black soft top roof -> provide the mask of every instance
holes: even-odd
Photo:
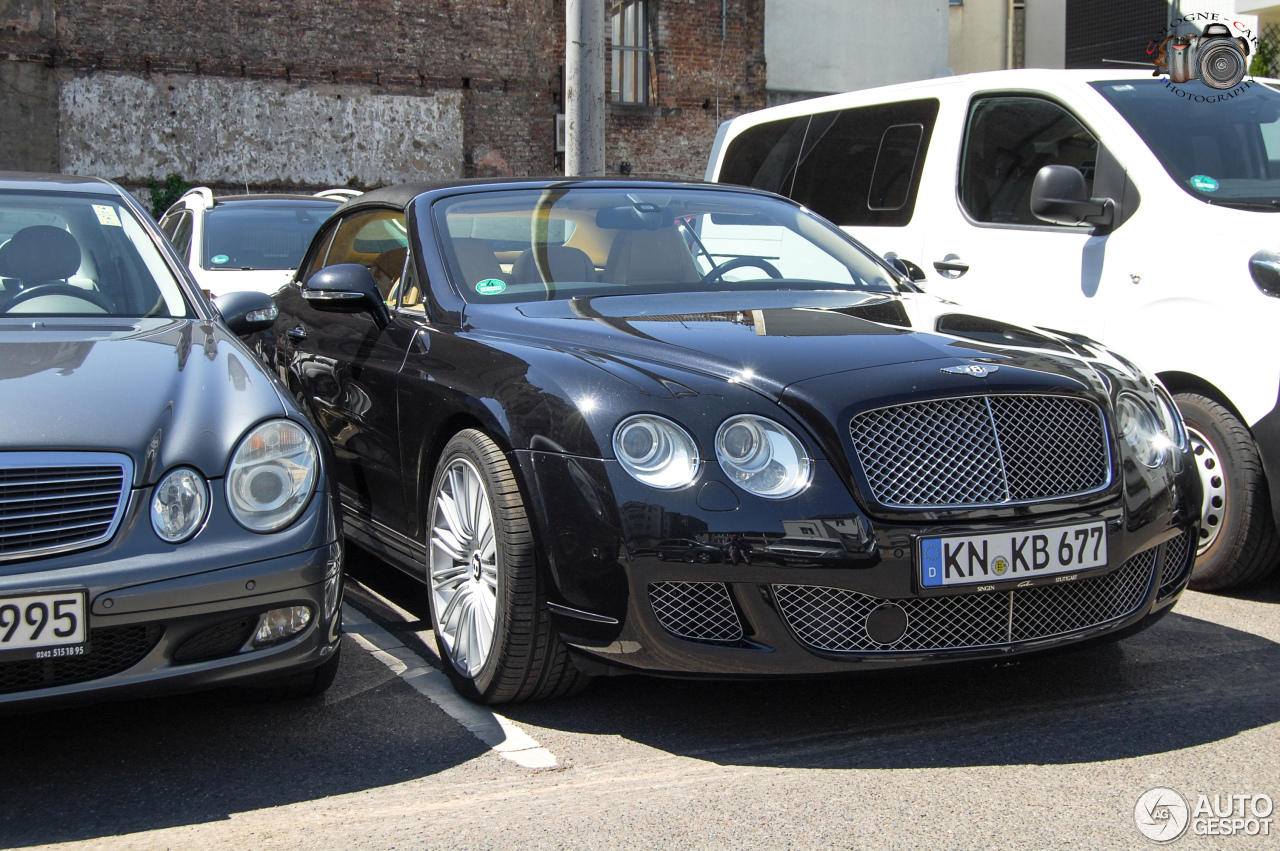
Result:
[[[492,188],[539,188],[555,186],[598,186],[621,187],[641,185],[679,187],[722,188],[743,191],[743,187],[732,187],[695,181],[684,181],[629,179],[609,177],[572,178],[561,176],[554,177],[490,178],[457,179],[431,182],[408,183],[371,190],[346,202],[342,208],[343,213],[365,207],[386,207],[407,208],[416,197],[425,193],[470,186]]]

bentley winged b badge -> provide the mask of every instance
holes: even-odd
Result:
[[[990,374],[998,370],[999,366],[993,365],[975,364],[977,363],[960,366],[953,366],[942,368],[941,371],[945,373],[973,376],[979,378],[984,378]]]

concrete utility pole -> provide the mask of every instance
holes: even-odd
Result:
[[[604,55],[605,13],[604,0],[566,0],[566,143],[565,172],[567,176],[603,175],[605,167],[604,120],[605,110],[605,66]]]

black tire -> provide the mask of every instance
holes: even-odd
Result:
[[[445,447],[433,477],[427,512],[428,557],[427,576],[432,626],[445,672],[462,695],[478,703],[495,704],[547,699],[580,692],[591,679],[576,667],[550,620],[545,578],[539,572],[531,526],[513,471],[502,450],[484,433],[470,428],[455,435]],[[440,627],[435,589],[431,587],[430,557],[432,525],[443,477],[457,459],[466,459],[480,475],[493,519],[497,572],[497,602],[490,647],[485,660],[473,676],[457,667]]]
[[[322,695],[334,682],[340,664],[341,644],[339,644],[329,659],[314,669],[253,685],[242,687],[242,694],[251,701],[273,702],[302,699]]]
[[[1193,443],[1201,437],[1207,446],[1200,447],[1196,456],[1197,470],[1208,489],[1215,472],[1221,473],[1221,480],[1216,484],[1226,492],[1222,505],[1207,505],[1202,520],[1202,551],[1198,553],[1189,588],[1200,591],[1226,590],[1259,581],[1271,573],[1280,557],[1280,538],[1275,527],[1266,480],[1256,446],[1249,430],[1231,411],[1211,398],[1193,393],[1180,393],[1174,397],[1189,429],[1194,432]]]

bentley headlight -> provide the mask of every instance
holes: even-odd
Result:
[[[226,492],[231,512],[238,522],[254,532],[271,532],[285,527],[296,519],[309,501],[318,477],[318,454],[312,439],[300,425],[288,420],[271,420],[257,426],[243,438],[233,454],[226,478]]]
[[[1169,436],[1173,444],[1180,449],[1185,449],[1188,443],[1187,435],[1184,421],[1174,401],[1165,388],[1156,384],[1155,391],[1159,402],[1161,417],[1164,429]]]
[[[767,498],[786,498],[803,490],[809,483],[811,463],[802,444],[791,432],[773,421],[753,415],[740,415],[725,421],[716,434],[716,453],[721,467],[731,480],[749,492]]]
[[[655,415],[644,414],[630,417],[620,423],[614,433],[613,442],[616,457],[627,472],[642,483],[660,489],[673,489],[686,486],[695,480],[700,466],[696,444],[688,433],[674,422]]]
[[[208,491],[204,478],[197,471],[187,468],[176,468],[163,477],[154,489],[151,507],[151,519],[154,530],[161,539],[169,543],[180,543],[190,538],[198,531],[206,516],[209,504]]]
[[[1170,437],[1161,428],[1150,408],[1137,398],[1129,394],[1121,394],[1118,398],[1116,406],[1117,426],[1121,436],[1132,450],[1135,458],[1145,466],[1155,468],[1162,464],[1172,443]]]

